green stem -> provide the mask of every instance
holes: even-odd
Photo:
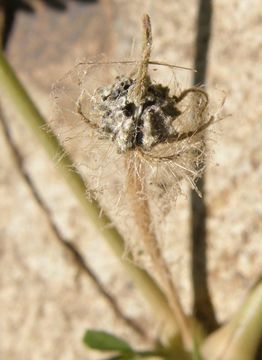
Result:
[[[253,360],[260,342],[262,334],[262,281],[260,281],[250,294],[232,319],[228,323],[218,330],[216,331],[207,338],[202,347],[202,354],[204,355],[204,359],[225,360]]]
[[[0,91],[8,97],[12,105],[30,128],[33,133],[42,145],[52,160],[56,159],[58,154],[63,154],[59,162],[56,162],[56,167],[67,183],[73,193],[81,204],[89,218],[93,224],[110,246],[128,273],[130,277],[149,302],[157,316],[168,323],[172,323],[174,329],[176,329],[175,321],[164,295],[155,282],[147,272],[134,265],[131,258],[127,259],[123,257],[125,246],[123,238],[105,213],[101,211],[99,204],[95,200],[89,201],[86,196],[86,187],[82,178],[77,172],[72,170],[74,167],[73,162],[70,157],[65,151],[53,133],[44,131],[46,123],[15,74],[2,52],[0,50]]]

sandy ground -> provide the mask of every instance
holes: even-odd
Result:
[[[224,322],[235,311],[261,273],[262,193],[262,157],[261,144],[262,140],[261,65],[262,55],[261,26],[262,12],[259,0],[247,1],[213,1],[213,15],[206,84],[217,104],[227,95],[223,113],[232,115],[216,125],[209,144],[210,154],[206,176],[208,216],[208,265],[211,293],[219,320]],[[101,359],[101,355],[85,349],[80,341],[86,328],[102,328],[120,335],[139,345],[144,340],[115,313],[90,276],[79,270],[69,253],[60,245],[54,230],[18,168],[1,130],[0,205],[0,287],[0,358],[6,360]],[[194,61],[197,8],[198,2],[148,0],[144,2],[117,0],[104,2],[69,2],[67,11],[56,11],[42,3],[36,4],[36,11],[34,15],[21,11],[17,13],[7,52],[9,59],[44,115],[50,118],[52,114],[50,94],[52,85],[81,58],[94,58],[102,52],[115,59],[130,56],[133,40],[139,41],[140,17],[146,11],[152,18],[154,42],[153,58],[186,66],[193,66]],[[108,247],[95,231],[57,173],[53,165],[12,108],[4,105],[4,114],[7,119],[11,135],[23,159],[24,170],[29,176],[62,236],[77,247],[102,284],[117,301],[121,310],[151,334],[155,333],[157,326],[147,305],[128,279]],[[184,305],[189,312],[192,302],[192,292],[190,284],[190,232],[189,189],[185,185],[185,196],[179,198],[176,204],[159,225],[162,248],[175,278]],[[178,71],[176,77],[187,87],[192,80],[192,73]]]

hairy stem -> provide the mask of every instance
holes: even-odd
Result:
[[[144,193],[144,171],[142,163],[137,164],[133,154],[131,153],[126,155],[127,157],[127,190],[130,198],[130,202],[135,221],[138,227],[140,238],[143,243],[145,248],[151,259],[154,268],[159,277],[163,290],[167,297],[169,305],[172,310],[176,320],[184,345],[187,350],[191,350],[193,342],[192,339],[191,326],[182,308],[176,288],[172,280],[171,274],[159,247],[156,235],[152,227],[152,223],[148,200],[143,196],[140,195]]]

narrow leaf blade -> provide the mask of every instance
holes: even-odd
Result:
[[[91,348],[99,350],[108,351],[109,351],[132,352],[134,352],[133,351],[129,344],[124,340],[116,336],[104,331],[88,330],[85,334],[83,340],[84,344],[85,344]]]

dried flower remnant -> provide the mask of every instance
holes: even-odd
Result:
[[[152,35],[150,21],[144,21],[143,29],[144,39],[140,60],[116,61],[82,61],[60,81],[55,90],[57,99],[60,104],[58,129],[60,138],[73,156],[77,153],[76,167],[83,170],[82,175],[86,178],[93,195],[98,197],[109,190],[114,203],[119,204],[119,198],[123,199],[123,190],[126,190],[123,181],[129,167],[135,169],[139,175],[145,177],[141,196],[146,196],[157,211],[167,211],[180,192],[181,181],[185,180],[201,195],[195,185],[196,179],[200,176],[205,165],[206,150],[203,141],[202,133],[213,122],[214,117],[209,115],[209,99],[207,94],[202,88],[192,87],[181,91],[174,78],[165,84],[156,81],[154,75],[162,72],[150,72],[150,66],[152,65],[173,71],[176,66],[151,60]],[[127,153],[132,154],[127,165],[126,158]],[[116,76],[112,82],[112,71]],[[113,193],[117,194],[117,200],[113,198]]]
[[[148,69],[150,64],[162,64],[158,62],[150,62],[152,39],[150,33],[146,37],[142,53],[141,61],[137,63],[137,69],[128,75],[118,75],[112,84],[96,88],[90,96],[84,87],[80,96],[77,101],[77,111],[88,126],[97,132],[98,136],[102,139],[109,139],[115,146],[118,154],[125,154],[131,151],[136,159],[143,162],[147,169],[147,180],[148,184],[156,183],[166,189],[167,187],[165,183],[172,182],[174,188],[179,186],[180,179],[185,178],[194,186],[194,182],[201,172],[200,164],[205,156],[203,151],[195,151],[202,148],[202,139],[198,135],[210,125],[214,118],[208,115],[208,95],[200,88],[189,88],[177,94],[171,91],[169,87],[157,83],[150,77]],[[136,170],[139,171],[139,164]]]

